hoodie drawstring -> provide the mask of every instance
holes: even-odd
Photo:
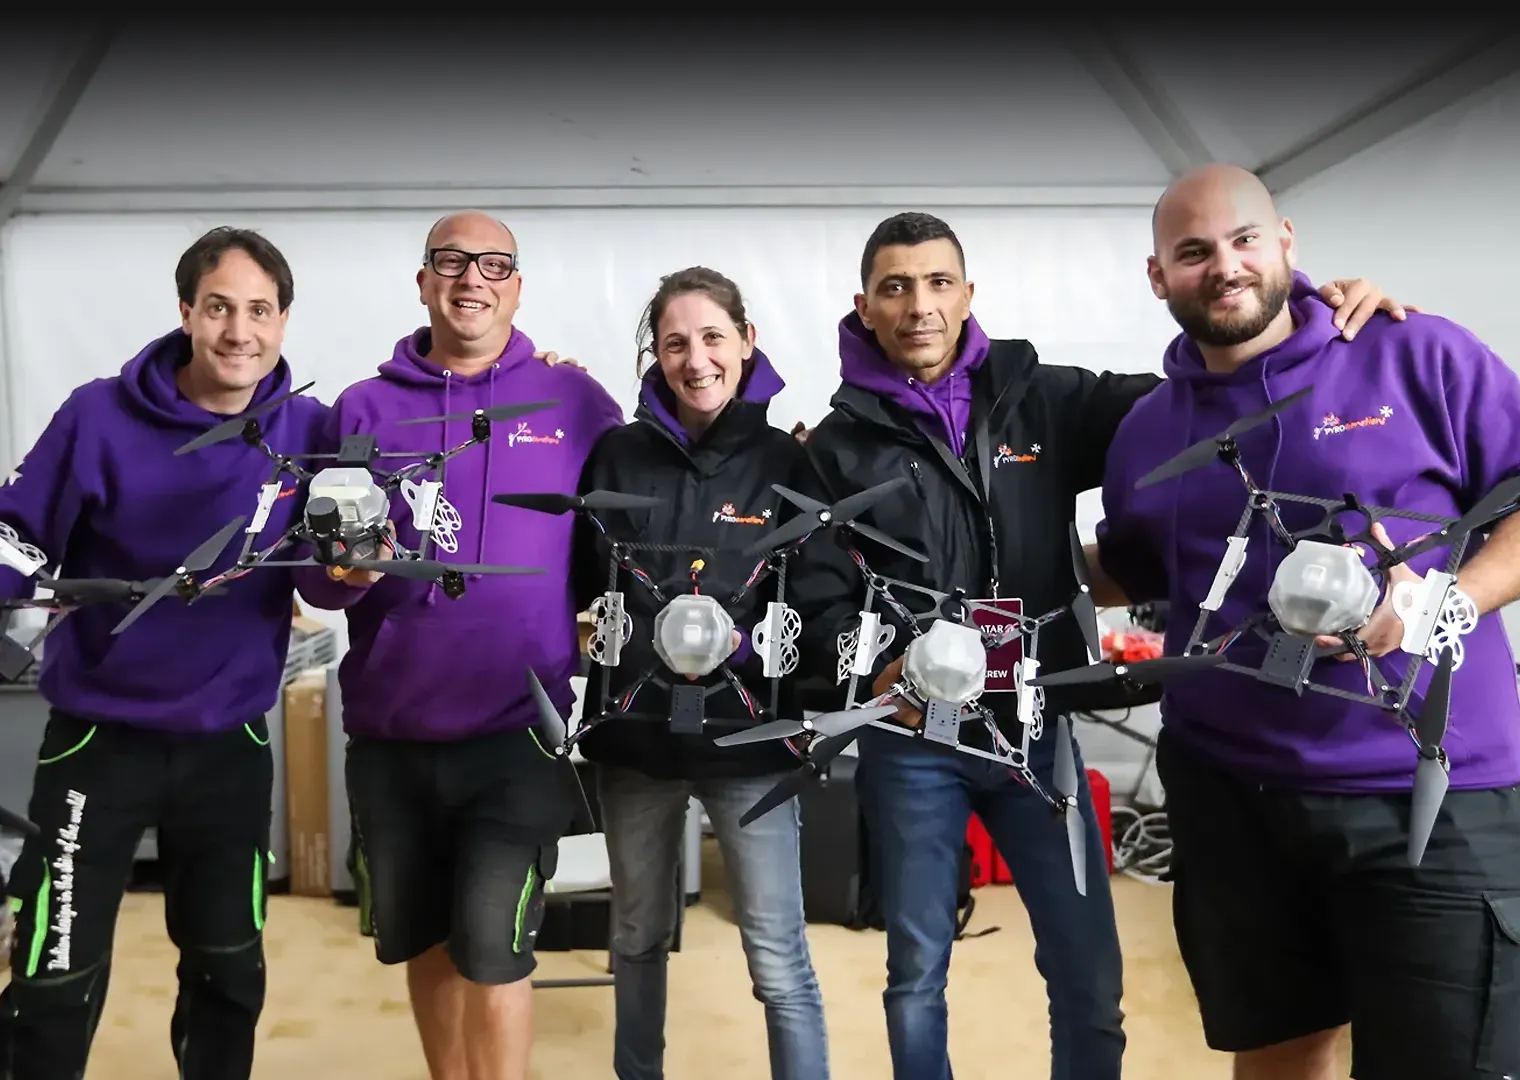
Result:
[[[474,562],[481,564],[485,563],[484,550],[484,537],[489,499],[489,489],[492,475],[492,458],[495,439],[490,437],[486,442],[486,458],[480,496],[479,525],[477,531],[477,554]],[[494,407],[494,385],[499,363],[493,363],[488,381],[488,408]],[[471,575],[477,579],[484,575]]]
[[[439,415],[449,415],[451,400],[451,381],[452,371],[444,368],[443,375],[444,381],[443,404]],[[449,447],[449,421],[442,421],[439,452],[445,453]],[[435,579],[430,582],[424,602],[430,606],[435,604],[439,585],[439,581]],[[436,534],[436,524],[439,508],[438,504],[446,497],[441,487],[434,511],[434,530]],[[433,547],[437,548],[436,535],[433,535]]]

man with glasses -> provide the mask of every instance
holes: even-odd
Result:
[[[351,645],[338,670],[348,749],[347,784],[368,889],[377,958],[385,964],[406,963],[412,1006],[432,1077],[527,1078],[531,1030],[531,978],[545,882],[554,875],[557,845],[574,815],[559,764],[536,740],[530,668],[565,717],[575,699],[569,680],[580,671],[579,635],[568,577],[572,518],[493,503],[493,495],[512,492],[575,492],[585,457],[605,431],[624,422],[619,406],[587,373],[572,365],[535,362],[533,343],[513,325],[521,291],[516,242],[508,227],[479,211],[463,211],[437,221],[427,237],[417,283],[430,322],[399,341],[377,375],[345,389],[331,410],[324,441],[332,447],[354,432],[374,434],[382,452],[413,448],[447,450],[471,439],[471,413],[511,403],[555,402],[547,408],[497,423],[489,441],[448,460],[433,519],[429,555],[450,562],[542,568],[541,575],[467,575],[465,593],[451,599],[438,583],[363,572],[307,571],[313,603],[346,611]],[[390,513],[398,540],[413,550],[420,546],[407,489],[394,495]],[[453,419],[399,426],[428,416]]]

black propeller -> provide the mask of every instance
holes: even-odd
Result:
[[[803,539],[818,529],[831,524],[846,526],[858,534],[918,561],[928,563],[927,556],[908,548],[875,528],[857,523],[855,519],[898,488],[910,484],[906,476],[899,476],[887,482],[846,497],[831,505],[825,504],[780,485],[772,485],[772,489],[804,511],[743,551],[740,557],[751,558],[769,554]]]
[[[572,787],[571,795],[575,803],[573,833],[583,834],[595,831],[594,817],[577,769],[568,750],[568,728],[535,672],[530,667],[528,674],[529,685],[540,717],[535,733],[542,749],[556,757],[568,772],[568,782]]]
[[[158,580],[151,590],[113,629],[113,635],[120,634],[165,596],[181,584],[188,576],[209,569],[234,536],[247,520],[245,516],[240,516],[225,526],[215,535],[195,549],[176,570],[174,574]]]
[[[302,394],[314,385],[314,381],[246,411],[215,426],[176,449],[173,455],[180,456],[237,437],[245,431],[250,423],[258,417],[274,410],[291,399]]]
[[[1441,744],[1446,734],[1448,724],[1452,670],[1455,656],[1449,647],[1442,651],[1428,688],[1423,708],[1414,725],[1414,734],[1419,744],[1419,757],[1412,790],[1407,859],[1411,867],[1419,866],[1449,785],[1448,762]]]
[[[1431,549],[1452,543],[1470,533],[1481,529],[1511,510],[1520,499],[1520,477],[1513,477],[1499,484],[1456,521],[1427,536],[1396,548],[1386,559],[1391,564],[1407,561]]]
[[[540,574],[544,572],[543,568],[484,565],[480,564],[454,564],[428,559],[399,558],[382,560],[373,559],[344,561],[339,565],[349,568],[372,571],[410,580],[439,580],[452,571],[462,574],[499,574],[522,575]]]
[[[598,490],[581,495],[554,493],[513,493],[492,495],[493,502],[537,511],[550,514],[561,514],[574,510],[596,510],[643,509],[661,505],[663,501],[653,497]]]
[[[1175,674],[1182,674],[1223,664],[1228,660],[1223,653],[1200,653],[1186,656],[1162,657],[1131,662],[1116,663],[1107,661],[1039,676],[1030,680],[1028,685],[1049,687],[1093,684],[1121,678],[1141,685],[1156,682]]]
[[[1072,522],[1069,526],[1070,545],[1073,563],[1073,571],[1080,590],[1071,605],[1071,610],[1080,627],[1086,643],[1090,662],[1097,663],[1101,657],[1101,641],[1097,618],[1096,608],[1088,578],[1085,554],[1076,525]]]
[[[1232,448],[1238,437],[1268,421],[1311,392],[1314,387],[1310,386],[1293,393],[1258,412],[1235,421],[1217,436],[1197,442],[1141,478],[1136,484],[1136,488],[1143,488],[1203,466],[1222,453]]]
[[[1087,895],[1087,838],[1085,824],[1078,802],[1079,781],[1068,718],[1063,714],[1058,717],[1058,723],[1053,774],[1053,784],[1056,794],[1066,804],[1061,812],[1065,822],[1077,893]]]
[[[464,412],[432,417],[414,418],[398,421],[398,425],[406,425],[475,419],[481,417],[492,422],[508,420],[543,410],[561,404],[557,399],[537,402],[512,403]]]
[[[821,714],[801,721],[777,720],[716,738],[713,743],[718,746],[727,747],[795,737],[811,732],[823,737],[834,738],[851,733],[873,720],[892,715],[897,711],[897,705],[882,705],[849,709]]]
[[[40,828],[28,819],[12,812],[0,805],[0,830],[7,830],[19,833],[25,836],[35,836],[40,835]]]
[[[809,746],[801,766],[786,776],[740,817],[740,826],[744,827],[798,795],[827,768],[828,764],[859,736],[862,728],[857,726],[854,730],[838,737],[816,741]]]

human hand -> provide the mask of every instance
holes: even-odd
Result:
[[[809,430],[803,421],[798,420],[790,433],[800,442],[806,443],[809,434]]]
[[[540,351],[534,353],[534,358],[543,362],[549,366],[564,364],[585,371],[585,367],[573,358],[560,358],[558,354],[552,351]]]
[[[876,677],[872,686],[872,694],[878,697],[886,693],[900,680],[905,656],[901,655],[886,666]],[[904,726],[915,729],[922,724],[922,715],[916,708],[899,698],[893,719]]]
[[[1319,293],[1325,303],[1335,309],[1334,324],[1341,329],[1344,340],[1352,340],[1361,327],[1379,310],[1386,311],[1394,320],[1403,321],[1408,312],[1420,312],[1418,308],[1408,305],[1403,305],[1384,295],[1381,289],[1367,279],[1337,279],[1321,287]]]
[[[737,651],[742,642],[742,636],[738,629],[734,629],[731,633],[731,641],[730,656]],[[697,677],[693,675],[686,675],[687,681],[694,681]]]
[[[1389,569],[1385,597],[1355,636],[1362,641],[1369,656],[1375,658],[1385,655],[1401,647],[1404,631],[1404,622],[1392,605],[1395,586],[1403,582],[1418,583],[1422,578],[1402,562]],[[1394,547],[1381,522],[1373,524],[1370,530],[1374,539],[1386,548]],[[1316,638],[1315,645],[1345,648],[1341,637],[1321,636]],[[1336,658],[1344,662],[1357,660],[1355,653],[1347,651]],[[1360,545],[1355,545],[1358,556],[1365,553]]]
[[[385,575],[381,572],[373,570],[339,566],[327,567],[328,576],[333,580],[340,581],[354,588],[366,588],[381,580]],[[377,550],[373,558],[379,561],[393,559],[392,547],[388,544],[382,543],[377,545]],[[386,534],[393,542],[395,538],[395,529],[394,522],[388,519],[386,523]]]

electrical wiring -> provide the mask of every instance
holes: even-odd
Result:
[[[1170,868],[1172,846],[1167,815],[1163,810],[1146,810],[1135,806],[1115,805],[1110,809],[1113,821],[1114,873],[1159,885]]]

